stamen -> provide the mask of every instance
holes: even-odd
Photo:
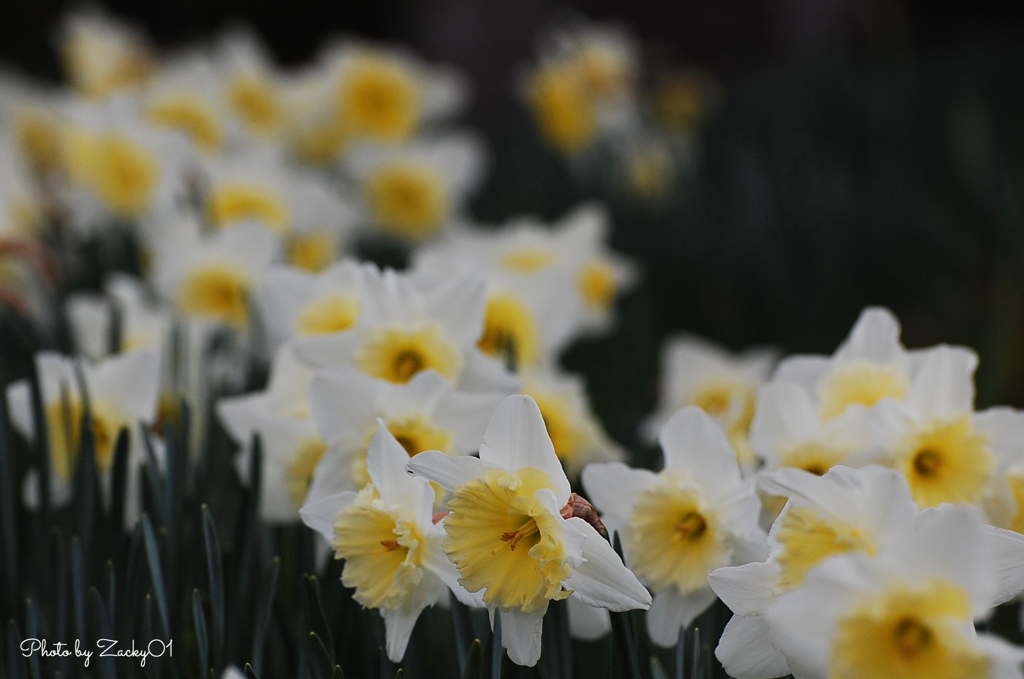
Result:
[[[422,357],[416,352],[411,350],[407,350],[400,353],[395,360],[395,374],[402,380],[407,381],[424,367]]]
[[[680,539],[692,539],[700,537],[706,531],[706,522],[702,516],[696,512],[689,512],[684,515],[682,519],[675,527],[676,533]]]
[[[518,530],[501,533],[500,539],[509,545],[510,549],[514,552],[519,541],[528,536],[538,533],[540,529],[535,520],[531,519]],[[500,546],[493,551],[491,555],[495,554],[503,548]]]
[[[902,620],[897,624],[894,634],[898,651],[905,659],[911,659],[926,648],[931,643],[932,633],[930,629],[916,620],[908,618]]]
[[[382,547],[375,550],[370,554],[374,555],[378,555],[385,552],[396,551],[400,546],[397,540],[391,539],[381,540],[380,543]]]
[[[918,452],[914,460],[914,467],[917,472],[924,476],[933,476],[942,468],[942,457],[939,452],[929,448],[926,448]]]

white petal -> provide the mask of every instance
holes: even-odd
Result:
[[[784,382],[775,382],[759,387],[756,413],[750,429],[750,445],[760,457],[769,459],[776,458],[779,452],[786,447],[801,443],[815,436],[818,430],[819,422],[816,409],[810,391],[798,385]]]
[[[531,613],[523,613],[517,610],[501,611],[502,645],[507,650],[509,658],[517,665],[531,667],[536,665],[541,653],[543,615],[546,613],[547,605]]]
[[[409,459],[405,466],[408,472],[428,479],[437,483],[447,490],[453,491],[457,488],[470,482],[483,475],[490,469],[498,469],[499,467],[470,456],[451,456],[439,451],[424,451]]]
[[[581,473],[582,483],[595,507],[603,514],[609,514],[625,521],[631,516],[636,495],[652,485],[658,477],[655,473],[645,469],[633,469],[620,462],[588,464]]]
[[[306,501],[299,513],[304,524],[319,533],[324,539],[333,544],[335,538],[334,525],[338,514],[356,499],[358,493],[351,491],[347,491],[318,497]]]
[[[457,391],[446,394],[437,405],[434,416],[436,422],[453,433],[455,449],[460,453],[467,454],[477,452],[481,446],[488,422],[499,404],[507,394],[499,392],[491,393],[472,393]]]
[[[568,605],[569,628],[572,638],[588,641],[596,641],[608,634],[611,630],[610,616],[607,610],[587,605],[577,597],[571,596],[567,599]]]
[[[933,416],[943,416],[968,412],[974,409],[974,373],[978,363],[978,355],[969,348],[938,345],[925,353],[910,391],[905,400],[911,407],[926,415]]]
[[[339,368],[334,370],[320,372],[310,383],[308,400],[310,412],[324,441],[329,445],[344,441],[350,442],[362,439],[374,425],[375,419],[379,414],[378,401],[389,390],[387,384],[351,368]]]
[[[378,420],[378,427],[369,446],[366,463],[368,473],[385,504],[394,505],[402,505],[416,509],[423,503],[423,495],[430,495],[430,502],[433,502],[433,488],[422,479],[408,474],[405,467],[410,459],[407,452],[389,431],[382,420]]]
[[[547,473],[554,486],[555,496],[562,505],[566,502],[571,491],[569,482],[556,455],[537,403],[529,396],[516,394],[505,398],[495,412],[488,426],[480,452],[480,460],[516,473],[521,468],[535,468]]]
[[[973,418],[973,422],[978,430],[988,436],[991,448],[1004,464],[1012,464],[1019,461],[1024,453],[1024,411],[1004,406],[991,408],[975,414]]]
[[[8,385],[6,393],[8,412],[11,423],[18,432],[29,441],[34,441],[34,422],[32,414],[32,393],[30,384],[28,380],[19,380]]]
[[[993,560],[993,567],[995,571],[997,586],[992,605],[999,605],[1006,602],[1020,594],[1024,589],[1024,535],[1011,531],[990,526],[985,526],[986,537]]]
[[[825,475],[820,477],[800,469],[785,467],[770,472],[766,472],[758,476],[758,485],[766,494],[794,499],[805,505],[821,509],[834,516],[847,520],[859,516],[859,487],[847,485],[841,473],[835,473],[831,470]]]
[[[503,363],[481,352],[474,346],[463,353],[464,367],[457,387],[462,391],[474,393],[491,393],[495,392],[507,395],[518,392],[521,388],[521,381],[517,375],[507,370]]]
[[[135,420],[150,422],[155,418],[159,394],[160,359],[155,350],[147,348],[115,355],[85,370],[90,391],[90,398],[112,402],[124,414]]]
[[[631,571],[626,568],[608,541],[601,537],[593,527],[582,519],[573,517],[566,520],[586,537],[581,551],[585,562],[575,569],[571,576],[564,581],[564,587],[574,590],[574,596],[578,596],[584,603],[614,611],[621,611],[651,607],[651,596]]]
[[[829,369],[831,362],[830,357],[814,355],[793,355],[780,361],[772,377],[772,382],[785,382],[799,385],[810,391],[814,392],[819,382]]]
[[[412,632],[420,614],[425,606],[419,606],[410,608],[402,607],[394,610],[380,609],[380,613],[385,622],[387,653],[389,660],[398,664],[403,658]]]
[[[773,560],[761,563],[751,563],[739,566],[718,568],[709,575],[709,585],[718,597],[738,616],[758,614],[762,612],[774,593],[774,588],[781,571],[777,563]]]
[[[694,406],[688,406],[679,410],[662,429],[659,439],[665,458],[665,469],[688,470],[711,498],[718,498],[735,491],[741,485],[741,476],[735,453],[729,444],[724,434],[706,412]]]
[[[649,636],[654,643],[663,647],[672,647],[677,644],[680,631],[685,628],[715,601],[716,596],[710,588],[705,587],[685,595],[681,594],[673,586],[655,593],[653,603],[646,617]]]
[[[849,336],[836,352],[836,358],[843,361],[854,360],[865,360],[876,363],[886,364],[902,359],[906,352],[900,341],[901,331],[899,321],[891,311],[882,307],[869,307],[864,309],[853,327]]]
[[[730,677],[737,679],[771,679],[784,676],[790,673],[785,657],[772,643],[767,621],[760,615],[744,616],[734,615],[726,626],[715,651],[716,656]]]
[[[892,555],[897,565],[898,572],[915,574],[921,578],[937,575],[945,577],[964,588],[970,594],[974,616],[979,617],[987,611],[995,594],[996,582],[990,566],[992,562],[983,522],[979,512],[974,507],[945,504],[919,513],[916,529]]]
[[[438,539],[428,539],[423,548],[422,557],[422,566],[436,575],[442,581],[461,603],[473,607],[483,607],[483,590],[472,594],[459,582],[460,576],[456,567],[443,552],[442,546],[442,539],[439,535]]]

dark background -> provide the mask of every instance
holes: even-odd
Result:
[[[513,90],[518,70],[532,59],[538,31],[572,10],[594,19],[620,19],[640,40],[648,62],[700,65],[716,73],[723,85],[722,107],[704,123],[697,171],[673,191],[674,201],[660,210],[605,197],[616,211],[615,246],[641,262],[645,283],[622,302],[620,331],[604,340],[581,343],[566,356],[567,367],[587,374],[596,406],[615,437],[627,442],[655,396],[658,347],[666,335],[686,328],[737,349],[753,343],[774,343],[789,351],[830,352],[845,335],[863,306],[886,304],[903,320],[907,345],[920,346],[942,341],[974,345],[981,355],[979,403],[1024,405],[1024,231],[1024,24],[1016,14],[983,3],[905,2],[878,0],[711,0],[664,3],[432,0],[425,2],[263,2],[180,0],[173,2],[109,2],[100,4],[144,27],[162,49],[210,37],[234,19],[243,18],[261,33],[283,65],[297,65],[313,56],[326,37],[341,32],[408,44],[429,58],[463,67],[472,81],[474,100],[464,122],[486,134],[494,151],[489,183],[473,207],[477,217],[494,222],[524,211],[554,218],[589,193],[573,184],[560,162],[538,139]],[[66,2],[20,2],[0,25],[0,61],[43,78],[59,80],[53,35]]]

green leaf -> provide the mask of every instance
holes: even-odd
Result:
[[[122,428],[118,434],[114,449],[111,494],[111,510],[110,515],[114,534],[120,536],[124,529],[128,479],[129,473],[128,463],[129,459],[129,434],[127,428]],[[115,539],[115,544],[118,545],[123,541]]]
[[[482,675],[483,667],[482,645],[479,639],[474,639],[468,650],[467,659],[462,674],[462,679],[480,679]]]
[[[10,619],[8,623],[7,646],[7,653],[8,667],[7,674],[10,679],[24,679],[27,675],[27,671],[25,665],[25,658],[23,657],[19,647],[23,638],[18,625],[14,619]]]
[[[159,525],[166,525],[166,517],[163,516],[162,494],[162,482],[150,433],[147,426],[141,427],[143,441],[146,452],[146,462],[143,466],[144,474],[152,503]]]
[[[344,679],[344,674],[340,666],[336,665],[334,668],[331,679]]]
[[[86,577],[81,542],[78,536],[73,536],[71,540],[72,588],[76,625],[76,632],[79,638],[83,639],[87,638],[85,601],[86,593]]]
[[[209,658],[209,643],[205,616],[202,604],[200,591],[197,589],[193,589],[192,599],[193,617],[197,639],[197,649],[199,657],[199,666],[201,672],[210,667]]]
[[[691,679],[696,679],[700,676],[701,658],[700,629],[695,627],[693,633],[692,659],[691,666]]]
[[[208,506],[204,504],[201,509],[202,513],[208,580],[210,588],[210,597],[213,626],[213,635],[218,667],[224,657],[225,610],[223,565],[221,558],[221,551],[214,522]]]
[[[652,679],[668,679],[667,675],[660,662],[656,656],[650,656],[650,666]]]
[[[265,579],[267,583],[257,612],[251,657],[256,673],[261,672],[266,639],[270,625],[279,574],[281,567],[281,557],[275,556]]]
[[[328,651],[323,642],[316,632],[310,632],[309,637],[309,661],[312,674],[315,679],[327,679],[331,676],[333,663],[330,662]]]
[[[640,679],[640,674],[638,660],[635,653],[633,635],[626,612],[610,612],[611,623],[615,650],[621,676],[631,679]],[[612,537],[613,547],[622,560],[622,544],[617,532]]]
[[[19,578],[19,559],[16,515],[17,511],[16,498],[13,484],[15,464],[8,438],[8,415],[6,398],[0,398],[0,539],[2,539],[6,598],[8,602],[13,602],[17,599]],[[5,384],[4,375],[0,371],[0,385]]]
[[[39,629],[38,611],[34,602],[30,597],[26,601],[26,638],[40,638]],[[30,674],[33,679],[39,679],[40,675],[40,656],[37,654],[32,654],[28,660],[29,670]]]
[[[248,678],[250,676],[254,679],[259,679],[258,674],[248,662],[244,669],[245,674]]]
[[[102,598],[98,589],[90,586],[89,596],[97,623],[98,631],[98,638],[110,639],[114,638],[113,626],[107,614]],[[113,658],[103,658],[97,657],[95,660],[101,679],[116,679],[116,672]]]
[[[494,612],[492,639],[491,668],[491,679],[500,679],[503,659],[505,653],[502,643],[502,627],[501,614],[498,610]]]
[[[145,550],[157,606],[165,638],[171,638],[166,594],[164,584],[164,580],[159,551],[152,525],[147,514],[142,514],[142,521]]]
[[[332,667],[336,664],[335,660],[333,642],[329,622],[323,608],[319,582],[315,575],[305,575],[307,597],[309,606],[310,622],[314,630],[325,646],[328,660],[328,666]]]

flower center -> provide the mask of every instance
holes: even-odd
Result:
[[[324,270],[334,261],[336,250],[336,242],[334,237],[329,231],[319,231],[303,234],[297,234],[292,237],[288,245],[288,262],[298,268],[308,272],[315,273]]]
[[[248,280],[239,270],[228,264],[208,264],[194,268],[183,283],[180,289],[178,303],[180,311],[187,317],[209,317],[234,327],[243,327],[248,324]]]
[[[823,380],[818,389],[824,418],[831,418],[842,414],[849,406],[857,404],[869,407],[886,397],[902,399],[910,389],[910,382],[906,375],[894,366],[878,365],[865,361],[859,361],[831,372]]]
[[[901,469],[908,481],[915,501],[922,508],[937,506],[945,502],[962,503],[976,503],[981,499],[987,489],[995,462],[986,436],[975,430],[967,414],[933,421],[907,437],[897,448],[897,457],[902,460]]]
[[[223,227],[240,221],[251,220],[258,222],[276,233],[283,233],[291,229],[291,221],[287,207],[273,191],[264,186],[234,181],[219,183],[212,188],[207,200],[207,217],[210,223],[217,227]]]
[[[782,517],[776,537],[782,548],[777,558],[780,568],[780,574],[777,584],[778,589],[784,590],[799,586],[808,572],[828,557],[838,554],[854,552],[865,552],[873,555],[876,550],[875,545],[854,526],[837,521],[823,512],[809,507],[794,506],[789,508]]]
[[[222,131],[219,123],[207,103],[195,96],[182,95],[164,99],[150,106],[146,112],[146,118],[155,125],[178,130],[187,135],[199,149],[208,153],[213,153],[220,149],[222,141]]]
[[[331,294],[311,301],[307,304],[298,315],[295,326],[297,334],[305,336],[327,334],[345,331],[353,327],[358,319],[360,311],[359,300],[351,295]]]
[[[525,467],[514,474],[501,470],[489,470],[485,475],[457,488],[448,504],[449,513],[444,524],[447,535],[443,549],[459,570],[462,584],[471,592],[484,591],[484,604],[507,610],[514,609],[527,613],[545,608],[548,601],[562,599],[570,594],[562,588],[562,581],[571,575],[574,564],[560,538],[558,520],[554,513],[532,497],[539,488],[552,488],[551,480],[544,471]]]
[[[157,184],[159,172],[159,165],[155,156],[150,150],[126,137],[118,134],[99,136],[92,148],[93,154],[92,178],[98,196],[111,211],[126,217],[138,217],[148,209]]]
[[[339,93],[338,108],[339,122],[357,134],[389,140],[399,140],[412,134],[418,124],[419,112],[419,95],[417,85],[413,77],[404,69],[383,59],[364,58],[350,70]]]
[[[537,72],[529,84],[529,99],[538,125],[547,142],[560,151],[570,153],[581,150],[591,142],[597,130],[597,117],[595,105],[587,86],[585,73],[573,63],[550,65]]]
[[[274,131],[282,122],[282,112],[273,88],[265,79],[254,76],[238,76],[228,86],[228,100],[235,114],[253,131],[264,134]]]
[[[367,200],[376,221],[384,230],[400,236],[421,238],[432,234],[443,225],[447,207],[446,191],[440,176],[432,169],[425,166],[409,164],[386,166],[379,169],[367,180],[365,187]]]
[[[883,676],[895,679],[970,679],[989,675],[989,661],[985,654],[976,649],[962,627],[971,623],[969,597],[961,588],[946,580],[932,580],[919,584],[896,583],[884,591],[869,597],[848,613],[839,619],[830,655],[829,676],[857,679],[866,679]]]
[[[450,380],[455,381],[461,369],[461,357],[458,351],[443,335],[438,326],[430,325],[414,329],[408,329],[391,327],[373,329],[367,332],[355,356],[356,367],[366,374],[396,383],[404,383],[423,370],[435,369]]]
[[[649,488],[637,496],[629,524],[631,529],[627,534],[627,543],[631,557],[630,566],[639,577],[645,580],[656,590],[676,587],[679,592],[685,594],[701,588],[706,584],[706,577],[712,570],[727,563],[730,549],[712,508],[707,505],[702,491],[686,472],[661,472],[657,481]]]
[[[602,259],[594,259],[583,266],[577,277],[577,288],[585,303],[592,309],[602,312],[608,311],[612,306],[618,291],[618,284],[614,269],[609,262]]]
[[[484,330],[478,342],[478,348],[485,353],[500,360],[505,361],[511,357],[516,368],[532,365],[537,358],[540,340],[533,315],[518,296],[510,292],[490,294],[485,307]]]

